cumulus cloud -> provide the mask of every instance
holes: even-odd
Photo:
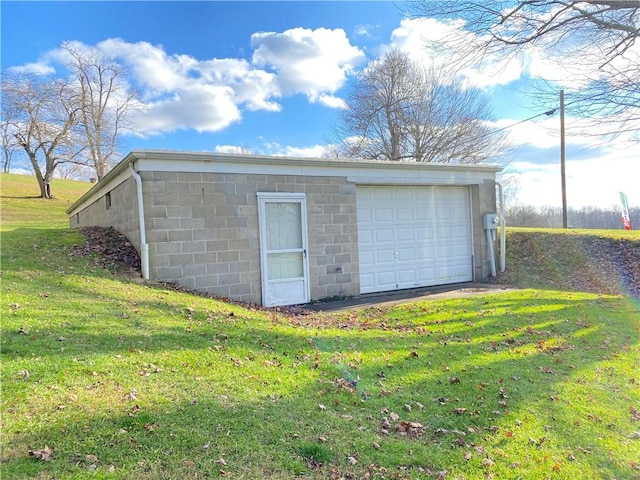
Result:
[[[130,82],[140,93],[139,104],[132,116],[135,131],[144,136],[186,129],[192,129],[201,132],[215,132],[241,120],[243,112],[259,110],[277,112],[281,110],[280,98],[300,94],[306,96],[309,102],[323,105],[330,108],[344,108],[344,102],[335,95],[365,55],[352,45],[343,30],[319,28],[315,30],[297,28],[280,32],[262,32],[252,35],[251,42],[254,49],[252,61],[241,58],[217,58],[199,59],[187,54],[168,54],[162,46],[143,41],[131,43],[119,38],[106,39],[93,46],[77,42],[69,43],[77,51],[89,50],[120,63],[130,72]],[[55,73],[54,65],[68,63],[68,52],[60,48],[47,53],[39,62],[13,68],[17,71],[42,75]]]
[[[282,95],[290,95],[298,93],[305,94],[311,102],[333,106],[334,102],[325,101],[345,83],[347,77],[364,58],[364,54],[359,48],[352,46],[343,29],[320,28],[313,30],[302,28],[294,28],[281,33],[271,32],[260,32],[252,35],[251,42],[254,51],[252,60],[254,65],[275,71]]]

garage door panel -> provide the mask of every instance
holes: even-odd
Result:
[[[397,209],[396,210],[395,220],[398,222],[410,222],[414,221],[414,217],[415,213],[413,208],[405,208],[401,207]]]
[[[394,217],[392,208],[381,208],[374,211],[373,216],[375,223],[386,222],[393,222]]]
[[[359,240],[361,293],[365,293],[467,281],[472,279],[471,254],[472,250],[469,193],[467,187],[397,186],[377,186],[373,187],[357,187],[357,215]]]
[[[386,249],[376,249],[374,258],[377,264],[380,265],[395,264],[396,260],[395,249],[388,248]]]
[[[363,208],[358,211],[358,222],[362,222],[364,224],[368,224],[372,223],[372,212],[370,208]]]
[[[375,239],[375,243],[382,243],[387,242],[391,243],[394,242],[394,231],[391,227],[383,229],[378,229],[374,231]]]
[[[379,272],[376,276],[376,282],[378,286],[384,287],[388,290],[396,284],[396,276],[395,272],[388,272],[382,271],[384,272]]]
[[[435,250],[433,246],[427,247],[419,247],[417,250],[417,260],[422,264],[435,258]]]
[[[396,230],[397,234],[396,238],[398,242],[411,241],[411,242],[415,241],[416,237],[416,232],[415,228],[411,227],[400,227]]]
[[[373,242],[373,232],[370,230],[361,230],[359,233],[359,243],[362,245],[371,245]]]
[[[360,260],[360,264],[363,265],[369,266],[374,264],[374,255],[372,251],[361,251],[359,252]]]
[[[395,253],[397,253],[396,260],[399,264],[403,262],[411,264],[416,261],[416,247],[411,247],[409,248],[398,248]]]

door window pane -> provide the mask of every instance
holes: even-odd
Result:
[[[267,257],[268,267],[268,280],[278,280],[303,277],[303,255],[299,252],[293,252],[289,253],[269,253]]]
[[[301,204],[298,202],[266,202],[265,209],[267,228],[267,250],[276,250],[302,248],[301,215]]]

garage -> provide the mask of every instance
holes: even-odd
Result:
[[[377,186],[358,186],[356,192],[360,285],[361,294],[471,281],[473,277],[473,247],[469,188],[464,186],[402,186],[381,185]]]
[[[482,218],[496,212],[496,175],[500,167],[485,165],[262,156],[156,150],[139,150],[131,152],[67,210],[70,227],[108,226],[125,235],[140,253],[142,278],[177,285],[235,301],[271,306],[303,304],[326,299],[355,297],[361,294],[482,280],[491,275],[493,260]]]

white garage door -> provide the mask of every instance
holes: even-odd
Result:
[[[357,214],[361,293],[367,293],[471,281],[472,277],[472,247],[469,191],[467,187],[411,186],[357,186]]]

